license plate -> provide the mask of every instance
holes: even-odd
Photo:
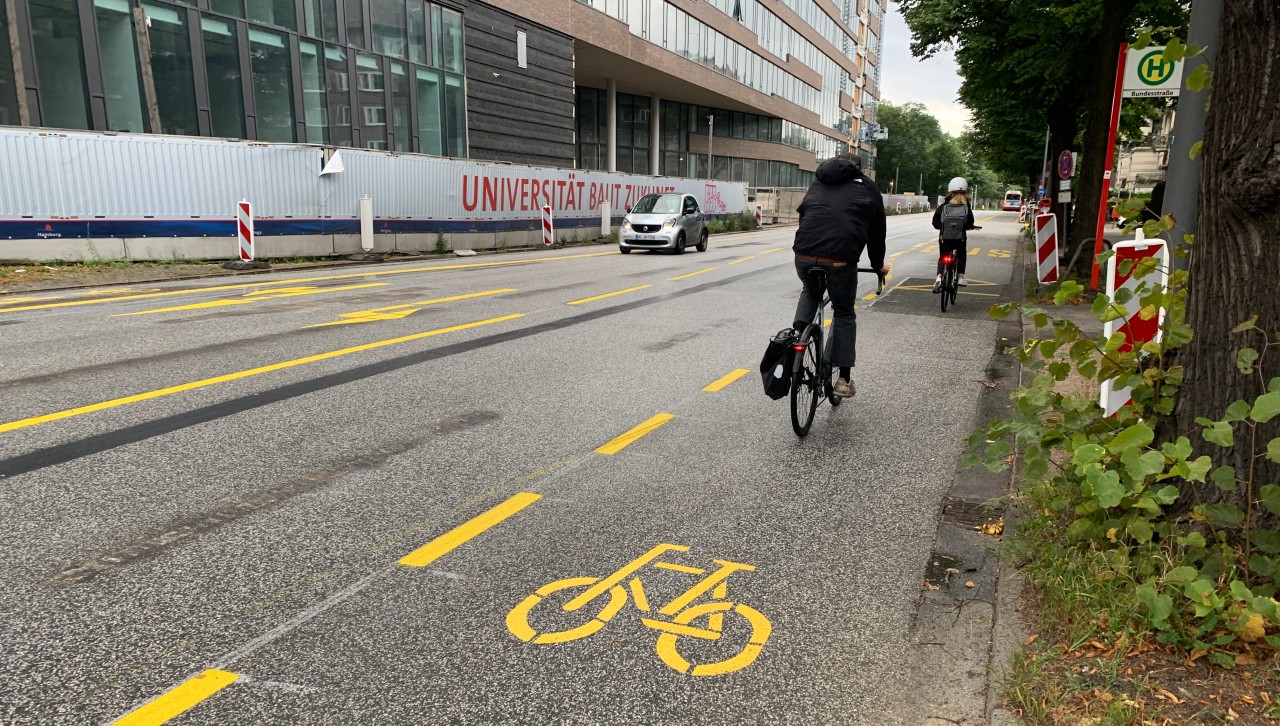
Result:
[[[637,234],[634,238],[638,241],[658,241],[664,239],[657,235]]]

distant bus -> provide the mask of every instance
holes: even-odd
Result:
[[[1004,197],[1002,207],[1002,211],[1019,211],[1022,205],[1022,193],[1019,191],[1007,191]]]

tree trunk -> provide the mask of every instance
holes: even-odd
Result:
[[[1081,153],[1081,167],[1078,183],[1073,189],[1074,217],[1077,221],[1073,226],[1069,251],[1073,255],[1080,244],[1087,244],[1089,250],[1079,255],[1075,269],[1066,271],[1065,276],[1089,280],[1093,257],[1092,252],[1096,230],[1109,135],[1111,110],[1119,46],[1125,39],[1128,17],[1137,4],[1137,0],[1105,0],[1095,48],[1091,77],[1084,97],[1087,105],[1086,124]]]
[[[1197,415],[1221,420],[1228,405],[1237,399],[1251,402],[1266,389],[1266,381],[1280,375],[1280,346],[1265,352],[1255,375],[1243,375],[1236,366],[1237,355],[1244,346],[1262,350],[1264,339],[1259,331],[1231,334],[1232,327],[1256,314],[1258,328],[1268,336],[1280,336],[1280,188],[1280,26],[1280,5],[1274,0],[1235,0],[1224,5],[1211,106],[1206,123],[1197,233],[1191,259],[1187,313],[1195,338],[1177,354],[1177,362],[1185,367],[1185,377],[1173,418],[1162,427],[1161,436],[1167,440],[1187,434],[1199,453],[1211,455],[1217,465],[1232,465],[1243,479],[1254,465],[1255,485],[1280,484],[1280,464],[1249,456],[1250,432],[1245,425],[1236,425],[1234,449],[1223,450],[1202,440],[1195,422]],[[1243,490],[1225,493],[1210,485],[1200,488],[1202,495],[1221,498],[1249,511]],[[1280,417],[1260,427],[1259,445],[1264,452],[1268,440],[1280,435]],[[1253,505],[1261,526],[1280,530],[1280,519]]]
[[[1047,176],[1047,184],[1046,193],[1053,203],[1052,209],[1058,216],[1058,239],[1063,240],[1069,239],[1061,205],[1057,203],[1061,180],[1057,172],[1057,158],[1061,151],[1074,149],[1078,127],[1078,118],[1079,99],[1076,94],[1063,93],[1057,98],[1047,111],[1050,136],[1049,158],[1050,170]]]

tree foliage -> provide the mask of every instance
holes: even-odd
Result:
[[[912,53],[925,58],[946,47],[954,48],[962,83],[958,97],[973,113],[975,138],[981,143],[985,162],[1000,174],[1023,179],[1034,189],[1041,175],[1046,129],[1051,133],[1051,153],[1068,149],[1083,150],[1077,212],[1087,218],[1096,215],[1109,125],[1110,94],[1119,43],[1127,33],[1143,25],[1181,26],[1186,22],[1186,3],[1181,0],[1027,0],[1013,4],[1004,0],[901,0],[900,9],[913,34]],[[1073,234],[1075,241],[1087,235]]]
[[[994,173],[987,168],[971,139],[953,137],[943,132],[938,121],[921,103],[909,103],[901,106],[885,101],[880,104],[878,123],[890,132],[888,138],[877,142],[877,182],[882,189],[889,192],[897,179],[896,192],[917,192],[931,198],[945,193],[947,183],[952,177],[962,176],[985,197],[993,197],[1001,184]]]

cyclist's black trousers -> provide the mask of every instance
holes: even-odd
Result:
[[[954,253],[957,258],[957,269],[959,274],[965,274],[967,258],[967,240],[948,242],[939,240],[939,257],[937,267],[937,273],[940,275],[943,271],[942,254],[949,251]]]
[[[830,362],[835,367],[853,366],[855,362],[856,324],[855,304],[857,279],[856,264],[835,265],[796,259],[795,264],[798,275],[804,286],[796,310],[794,320],[805,325],[811,322],[823,297],[823,289],[816,289],[807,274],[810,269],[820,267],[827,270],[827,279],[834,316],[831,335],[829,340]]]

